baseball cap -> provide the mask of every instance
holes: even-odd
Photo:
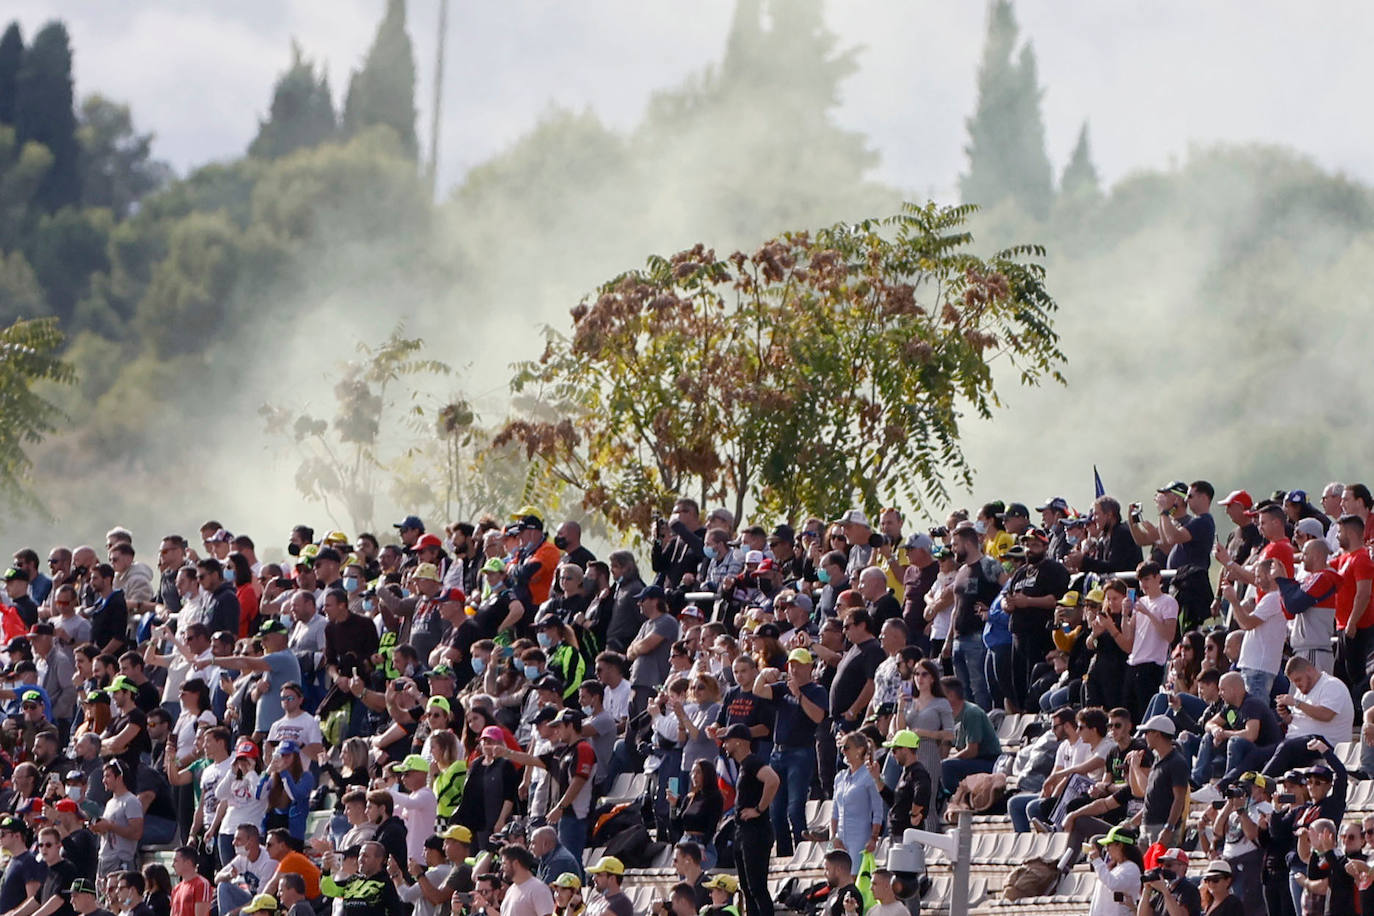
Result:
[[[574,873],[566,872],[561,874],[549,884],[553,887],[559,887],[577,890],[582,887],[582,882]]]
[[[1153,731],[1172,737],[1176,735],[1177,731],[1174,722],[1165,715],[1157,715],[1150,718],[1137,729],[1137,734],[1142,734],[1146,732]]]
[[[702,887],[709,889],[720,889],[730,894],[736,893],[739,887],[737,877],[722,873],[713,875],[702,883]]]
[[[37,690],[26,690],[21,695],[21,702],[27,702],[42,703],[42,696]]]
[[[563,625],[562,621],[555,613],[546,613],[537,620],[535,624],[535,628],[540,630],[552,628],[561,629]]]
[[[1299,520],[1295,527],[1295,534],[1304,534],[1319,539],[1323,539],[1325,533],[1319,520],[1311,517],[1307,517]]]
[[[411,754],[406,756],[402,761],[391,765],[391,769],[393,773],[416,772],[428,772],[430,768],[427,760],[423,755],[415,754]]]
[[[1020,536],[1020,541],[1033,540],[1037,540],[1043,543],[1048,543],[1049,537],[1047,533],[1039,528],[1033,526],[1027,528]]]
[[[1066,529],[1075,528],[1086,527],[1090,519],[1088,515],[1078,515],[1067,517],[1062,521]]]
[[[542,512],[535,506],[527,504],[521,507],[514,513],[509,516],[509,520],[515,522],[522,522],[528,518],[532,518],[539,523],[542,529],[543,519]]]
[[[481,569],[481,573],[505,572],[505,565],[500,558],[493,557],[486,560]],[[432,566],[432,564],[421,564],[428,565]]]
[[[721,740],[741,739],[752,742],[753,739],[748,727],[742,723],[734,723],[727,728],[721,735]]]
[[[280,742],[276,749],[276,754],[300,754],[300,747],[294,740],[286,739]]]
[[[1300,489],[1296,489],[1288,492],[1286,496],[1285,501],[1289,503],[1300,504],[1305,504],[1309,501],[1306,491]]]
[[[392,526],[397,529],[412,529],[424,532],[425,528],[423,523],[418,516],[410,515]]]
[[[260,754],[258,747],[252,740],[244,738],[240,740],[236,746],[234,755],[235,757],[242,756],[253,758],[258,758]]]
[[[1029,518],[1029,511],[1026,505],[1018,502],[1013,502],[1007,506],[1003,514],[1006,517],[1020,517]]]
[[[416,566],[411,578],[436,581],[440,581],[441,579],[437,565],[430,563],[421,563]]]
[[[32,798],[23,804],[17,813],[23,816],[30,816],[46,819],[44,815],[44,801],[40,798]]]
[[[693,617],[704,620],[704,613],[700,607],[690,602],[685,604],[678,617]]]
[[[1097,840],[1098,845],[1106,846],[1112,843],[1119,843],[1132,846],[1136,845],[1137,841],[1133,833],[1127,828],[1121,825],[1116,825],[1111,828],[1106,835]]]
[[[468,827],[454,824],[450,826],[441,833],[440,838],[447,840],[452,840],[465,843],[471,843],[473,839],[473,835],[471,831]]]
[[[1325,781],[1333,781],[1333,774],[1332,770],[1324,765],[1319,764],[1308,769],[1306,773],[1308,779],[1319,779]]]
[[[591,874],[596,874],[605,873],[617,875],[624,875],[625,871],[625,866],[619,858],[612,856],[603,856],[594,864],[586,868],[585,871]]]
[[[666,599],[666,593],[662,588],[656,585],[650,585],[639,592],[635,600],[641,602],[651,599]]]
[[[348,544],[350,539],[348,535],[342,531],[338,530],[331,530],[322,537],[321,544],[338,546]]]
[[[1182,497],[1186,497],[1188,490],[1187,484],[1178,480],[1174,480],[1156,489],[1156,493],[1173,493]]]
[[[920,738],[910,729],[901,729],[894,734],[891,740],[887,742],[884,746],[888,748],[906,748],[915,749],[919,747],[920,743]]]
[[[260,912],[276,912],[278,909],[278,902],[274,896],[267,894],[258,894],[250,900],[248,904],[241,908],[240,913],[246,914]]]
[[[55,635],[55,629],[52,623],[45,621],[41,621],[31,625],[27,635],[34,636],[40,635],[49,636]]]
[[[1052,509],[1062,512],[1067,512],[1069,507],[1066,499],[1059,496],[1055,496],[1047,499],[1043,505],[1037,506],[1037,511],[1044,511],[1048,509]]]
[[[490,740],[499,743],[505,744],[505,733],[499,726],[487,726],[482,731],[480,735],[480,739]]]
[[[287,626],[276,618],[269,618],[261,624],[258,631],[260,635],[279,634],[284,634],[288,632]]]
[[[110,699],[108,692],[102,689],[96,689],[89,692],[86,696],[87,702],[94,703],[103,703],[109,705]]]
[[[1170,847],[1163,852],[1159,857],[1159,861],[1169,860],[1182,862],[1186,865],[1189,859],[1187,852],[1180,848],[1176,847]]]
[[[759,564],[758,567],[757,572],[768,572],[774,570],[776,566],[772,558],[765,557]]]
[[[1230,493],[1220,501],[1220,505],[1226,506],[1233,504],[1238,504],[1244,509],[1249,509],[1253,507],[1254,501],[1250,494],[1244,489],[1238,489]]]
[[[851,508],[844,513],[840,518],[830,523],[833,524],[853,524],[871,528],[872,527],[866,515],[861,509],[855,508]]]
[[[784,524],[780,524],[773,528],[768,537],[768,542],[783,542],[792,543],[796,537],[795,531],[790,525]]]
[[[71,884],[69,890],[71,894],[83,893],[95,896],[97,892],[94,884],[91,880],[84,877],[77,877]]]
[[[1105,590],[1099,587],[1095,587],[1087,593],[1083,600],[1101,605],[1105,600]]]
[[[1006,549],[1003,555],[1005,559],[1022,560],[1026,558],[1026,552],[1024,547],[1020,543]]]
[[[1067,591],[1058,602],[1060,606],[1072,608],[1079,606],[1081,596],[1079,592],[1075,591]]]
[[[787,656],[787,661],[810,665],[814,664],[815,658],[808,649],[799,647],[791,650]]]
[[[77,769],[73,769],[66,772],[64,779],[65,782],[88,782],[87,774],[83,770]]]
[[[746,552],[744,560],[745,565],[759,565],[765,560],[763,553],[758,550],[750,550]]]
[[[462,604],[466,603],[466,595],[462,588],[452,587],[441,592],[437,598],[438,602],[454,602]]]
[[[552,721],[555,724],[564,724],[571,725],[578,728],[583,724],[584,717],[580,710],[565,708],[559,712]]]
[[[426,703],[426,708],[438,708],[450,713],[452,712],[452,706],[448,698],[441,696],[431,696]]]
[[[1307,776],[1304,771],[1296,769],[1290,769],[1281,777],[1280,782],[1292,783],[1302,785],[1307,783]]]
[[[77,802],[69,798],[61,798],[55,802],[54,807],[57,812],[62,813],[76,813],[80,810]]]
[[[764,638],[771,638],[776,639],[780,638],[781,634],[779,629],[775,624],[766,622],[758,626],[756,630],[756,636]]]
[[[934,548],[934,541],[928,534],[920,533],[914,533],[907,538],[904,546],[908,550],[924,550],[928,552],[933,552]]]
[[[138,688],[130,679],[123,675],[116,675],[111,681],[108,690],[112,692],[122,690],[134,693],[137,693]]]
[[[426,675],[428,679],[432,680],[436,678],[443,678],[454,679],[454,674],[453,669],[449,666],[445,664],[440,664],[431,669]]]
[[[552,705],[544,705],[534,714],[533,721],[535,725],[550,723],[558,716],[559,709]]]
[[[1254,771],[1250,771],[1242,774],[1240,781],[1244,783],[1251,783],[1265,790],[1272,788],[1273,780],[1269,777]]]
[[[418,539],[415,545],[416,549],[432,548],[441,549],[443,545],[441,540],[436,534],[428,533]]]

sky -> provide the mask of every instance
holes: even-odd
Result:
[[[1137,169],[1167,167],[1195,144],[1261,141],[1296,147],[1326,167],[1374,182],[1374,124],[1353,94],[1374,82],[1374,6],[1358,2],[1287,3],[1280,0],[1217,0],[1203,5],[1182,0],[1020,0],[1015,13],[1039,60],[1049,155],[1062,170],[1084,121],[1089,121],[1095,161],[1108,184]],[[246,148],[267,108],[274,80],[289,63],[292,39],[327,70],[337,101],[366,51],[384,7],[383,0],[127,0],[118,4],[7,0],[2,18],[18,18],[27,36],[53,17],[63,18],[72,34],[78,94],[96,91],[132,105],[138,128],[156,133],[155,152],[183,174],[194,165],[235,156]],[[439,177],[441,191],[460,183],[465,171],[510,145],[553,106],[593,110],[608,124],[626,129],[637,122],[650,95],[720,59],[734,0],[504,0],[499,4],[456,1],[449,10]],[[861,47],[860,72],[847,82],[837,120],[868,135],[882,158],[874,177],[907,191],[951,201],[964,163],[965,119],[972,111],[987,8],[970,0],[830,0],[827,19],[845,47]],[[409,27],[416,50],[421,136],[427,149],[439,0],[409,0]]]

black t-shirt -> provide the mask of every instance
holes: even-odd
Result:
[[[1324,853],[1313,852],[1308,861],[1307,876],[1310,880],[1328,880],[1328,890],[1325,912],[1335,914],[1353,914],[1357,912],[1356,889],[1354,878],[1346,872],[1346,865],[1349,860],[1335,849]]]
[[[955,636],[970,636],[980,632],[984,623],[976,613],[976,606],[980,603],[989,607],[1001,590],[999,583],[1003,570],[998,561],[983,555],[975,565],[964,564],[956,574],[955,589],[955,606],[952,623]]]
[[[853,899],[858,905],[856,912],[862,912],[864,905],[862,894],[857,888],[855,884],[850,883],[832,891],[826,898],[826,902],[822,911],[823,916],[844,916],[847,912],[845,905],[847,900]]]
[[[96,873],[98,857],[98,842],[94,833],[82,826],[74,831],[62,840],[64,859],[72,864],[77,876],[93,880]]]
[[[871,605],[870,611],[874,620],[874,626],[879,629],[888,619],[900,619],[902,615],[901,605],[889,590]]]
[[[587,564],[596,560],[595,555],[583,545],[579,545],[577,548],[565,554],[561,562],[574,564],[585,571]]]
[[[60,896],[65,903],[55,911],[54,916],[74,916],[74,910],[70,901],[70,886],[79,875],[75,866],[65,859],[61,859],[56,864],[48,866],[48,872],[37,899],[41,905],[54,896]]]
[[[128,608],[122,590],[115,590],[103,601],[98,606],[98,611],[91,616],[91,642],[104,651],[109,640],[117,640],[122,644],[127,642],[128,616]]]
[[[739,772],[736,784],[736,810],[741,811],[747,808],[758,808],[762,798],[763,784],[758,775],[764,764],[757,756],[750,754],[739,764]],[[761,814],[765,821],[769,816],[768,809],[762,809]]]
[[[1147,750],[1143,740],[1135,737],[1124,750],[1118,745],[1113,744],[1106,757],[1106,772],[1114,783],[1124,783],[1127,779],[1127,769],[1126,758],[1132,751],[1139,750],[1143,751]]]
[[[38,608],[34,601],[27,595],[23,595],[13,599],[13,605],[26,626],[32,627],[38,620]]]
[[[1207,916],[1244,916],[1245,909],[1239,898],[1233,894],[1229,894],[1224,899],[1207,910]]]
[[[27,850],[10,859],[0,879],[0,909],[7,913],[28,899],[27,882],[42,882],[46,872],[46,866],[35,859],[31,852]]]
[[[1189,765],[1183,754],[1175,747],[1163,758],[1157,761],[1150,769],[1144,799],[1144,823],[1150,825],[1178,826],[1168,824],[1168,818],[1172,808],[1174,799],[1174,786],[1188,786],[1189,774]]]
[[[148,735],[146,715],[143,710],[136,707],[126,713],[120,713],[110,723],[102,737],[108,739],[120,734],[127,725],[133,724],[139,727],[137,735],[129,742],[124,751],[116,756],[125,762],[128,768],[126,774],[133,774],[137,772],[140,755],[151,752],[151,741]]]
[[[135,695],[135,702],[137,707],[147,714],[161,705],[161,693],[151,681],[145,681],[138,685]]]
[[[838,663],[834,680],[831,686],[830,711],[832,716],[839,719],[854,704],[868,683],[872,681],[878,667],[886,657],[876,638],[870,637],[863,642],[850,648]]]
[[[1170,892],[1169,896],[1178,901],[1185,909],[1189,916],[1199,916],[1201,909],[1200,891],[1197,885],[1190,881],[1185,877],[1181,877],[1169,883]],[[1158,893],[1150,893],[1150,907],[1155,916],[1166,916],[1165,896]]]
[[[1247,696],[1239,707],[1226,706],[1222,714],[1228,730],[1242,730],[1251,719],[1259,719],[1260,725],[1256,745],[1262,747],[1271,747],[1281,740],[1281,728],[1274,711],[1266,702],[1256,697]]]
[[[763,739],[755,739],[754,747],[759,740],[770,740],[775,718],[774,705],[771,701],[735,686],[724,694],[717,717],[717,724],[724,728],[737,723],[751,728],[756,725],[764,725],[769,729]]]
[[[1036,598],[1051,595],[1058,599],[1068,590],[1070,575],[1066,567],[1056,560],[1046,558],[1037,564],[1021,566],[1011,577],[1008,586],[1010,592]],[[1053,616],[1053,609],[1025,607],[1011,611],[1009,629],[1014,634],[1020,636],[1047,631]]]

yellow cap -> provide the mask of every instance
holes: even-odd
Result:
[[[468,827],[461,825],[452,825],[439,834],[442,839],[449,840],[453,840],[465,843],[471,844],[473,840],[473,835],[471,831]]]
[[[259,894],[251,899],[249,903],[240,909],[240,913],[247,914],[261,912],[276,912],[279,907],[278,901],[272,895],[266,894]]]
[[[586,868],[585,871],[590,874],[595,874],[604,873],[624,876],[625,871],[625,867],[619,858],[612,856],[603,856],[593,865]]]
[[[731,875],[721,873],[712,876],[703,882],[702,886],[708,889],[720,889],[730,894],[738,892],[738,879]]]

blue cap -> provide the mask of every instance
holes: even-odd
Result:
[[[1044,511],[1048,509],[1053,509],[1057,511],[1064,512],[1068,512],[1068,504],[1065,498],[1056,496],[1046,500],[1045,504],[1037,506],[1037,511]]]
[[[403,521],[392,526],[397,529],[414,529],[423,532],[425,529],[424,524],[418,516],[410,515],[401,520]]]
[[[652,585],[643,589],[636,598],[637,602],[655,598],[662,599],[666,599],[666,592],[660,587],[656,585]]]
[[[296,754],[300,754],[300,749],[297,743],[292,740],[288,739],[280,742],[276,749],[276,753],[280,754],[285,753]]]
[[[1288,491],[1285,502],[1299,504],[1306,504],[1308,501],[1308,497],[1305,491],[1300,489]]]

